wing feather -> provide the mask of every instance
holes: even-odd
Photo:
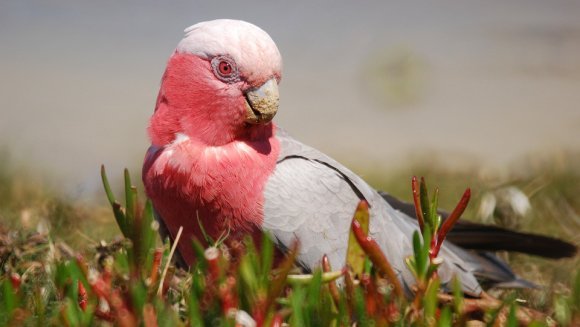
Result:
[[[264,200],[264,229],[270,232],[282,247],[288,247],[296,238],[301,243],[298,258],[301,265],[311,270],[319,267],[322,256],[326,254],[335,270],[345,265],[350,224],[355,210],[362,197],[369,203],[371,219],[370,224],[370,233],[379,244],[408,290],[414,283],[414,278],[405,265],[404,258],[412,254],[411,236],[418,227],[416,223],[405,214],[395,210],[372,188],[358,176],[329,157],[295,140],[282,130],[278,129],[277,134],[281,147],[281,152],[276,169],[266,184]],[[465,262],[461,257],[469,255],[457,247],[444,247],[441,254],[445,261],[440,269],[440,275],[444,284],[449,282],[453,275],[458,275],[467,293],[477,295],[482,291],[473,274],[477,267],[471,263]]]

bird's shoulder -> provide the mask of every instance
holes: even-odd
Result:
[[[276,131],[276,137],[279,143],[279,153],[274,173],[270,179],[273,183],[278,179],[288,180],[293,186],[305,190],[319,191],[326,195],[333,194],[340,199],[350,195],[349,199],[356,201],[355,208],[359,200],[364,200],[370,203],[376,198],[377,192],[358,175],[340,163],[324,153],[297,140],[283,129],[278,127]]]

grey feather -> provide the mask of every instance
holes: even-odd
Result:
[[[301,265],[313,270],[320,266],[320,261],[325,253],[335,269],[344,267],[351,220],[361,197],[368,201],[370,209],[370,234],[378,243],[407,289],[411,288],[414,283],[414,278],[404,263],[404,259],[412,253],[412,234],[418,227],[415,221],[403,213],[392,208],[377,192],[358,176],[328,156],[291,138],[285,131],[278,129],[276,134],[281,146],[281,151],[276,169],[267,182],[264,194],[264,218],[263,227],[273,235],[276,241],[287,247],[297,238],[300,244],[298,259]],[[440,256],[444,260],[439,272],[443,285],[447,285],[455,274],[461,281],[465,292],[475,296],[481,294],[481,288],[474,275],[478,267],[477,260],[470,260],[470,254],[454,245],[443,245]]]

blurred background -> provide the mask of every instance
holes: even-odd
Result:
[[[100,189],[98,169],[103,162],[114,175],[124,167],[138,167],[148,144],[145,128],[151,114],[166,60],[183,35],[183,29],[196,22],[218,18],[235,18],[250,21],[267,31],[276,42],[284,58],[284,74],[281,86],[281,107],[276,120],[297,138],[320,149],[351,166],[388,172],[407,165],[419,152],[440,156],[444,165],[478,164],[485,169],[500,169],[526,155],[559,154],[580,149],[580,2],[574,1],[504,1],[491,4],[487,1],[370,1],[363,4],[347,1],[318,1],[311,3],[276,1],[211,2],[177,1],[34,1],[1,0],[0,5],[0,144],[13,162],[41,172],[67,194],[82,197]]]
[[[105,164],[114,185],[120,190],[123,167],[129,167],[135,182],[140,180],[140,166],[149,142],[145,130],[153,109],[165,63],[187,27],[197,22],[219,18],[235,18],[250,21],[267,31],[277,43],[284,60],[280,110],[275,120],[297,138],[333,156],[363,176],[375,186],[409,201],[411,175],[427,176],[428,185],[441,187],[441,207],[451,209],[465,188],[472,187],[474,196],[466,215],[472,219],[559,237],[580,244],[580,39],[580,2],[570,0],[442,1],[319,1],[308,3],[293,1],[261,1],[213,2],[133,0],[122,1],[0,0],[0,226],[42,232],[83,248],[120,235],[106,202],[99,175],[100,164]],[[566,286],[571,272],[578,270],[580,260],[547,261],[523,256],[506,257],[522,276],[563,295],[570,289]],[[536,307],[549,306],[552,293],[538,292],[528,296]]]

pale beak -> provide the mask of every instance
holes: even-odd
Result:
[[[271,121],[277,112],[279,104],[279,93],[276,79],[270,79],[258,88],[252,89],[245,92],[246,104],[246,122],[252,124],[265,124]]]

